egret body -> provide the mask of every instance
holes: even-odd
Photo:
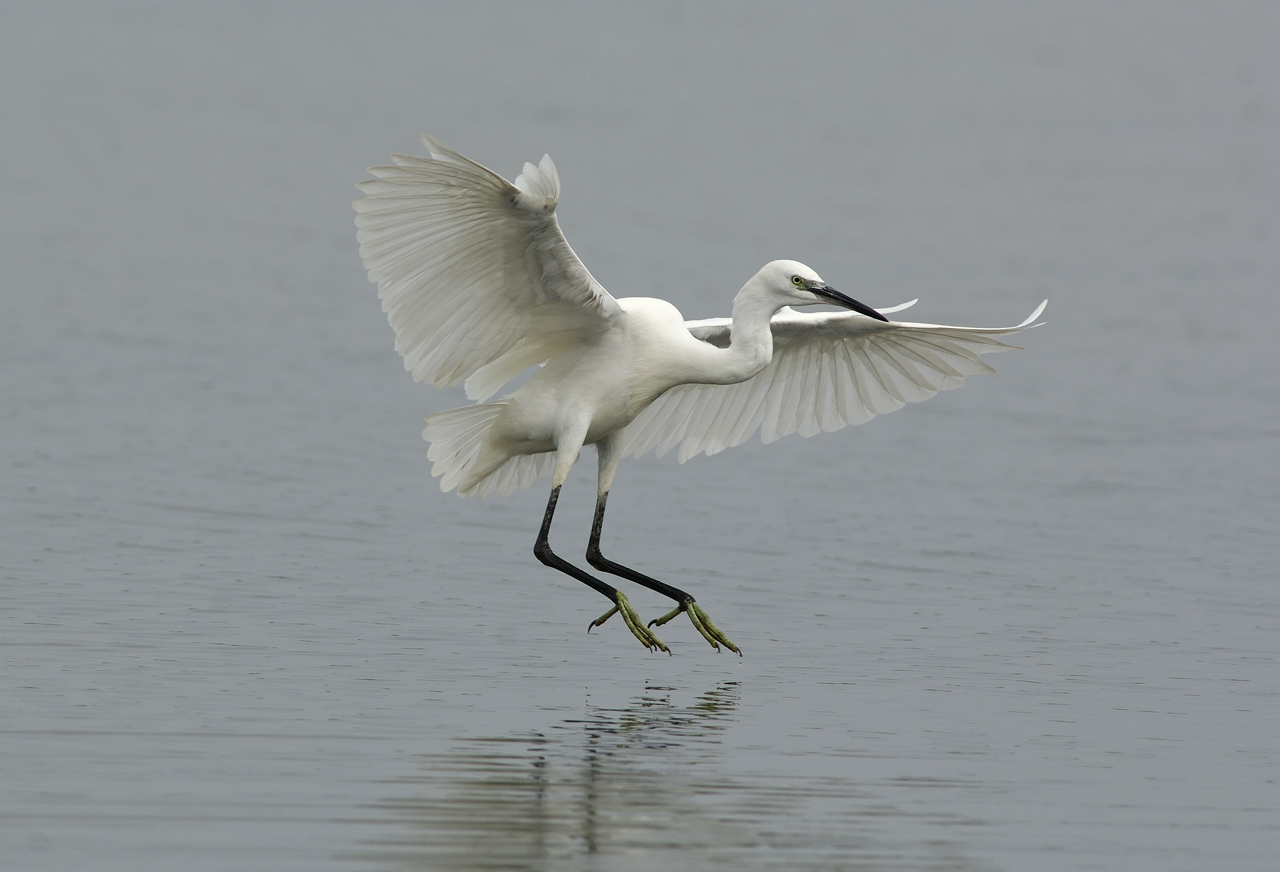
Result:
[[[741,444],[759,428],[766,443],[795,431],[807,436],[853,424],[965,383],[967,375],[992,371],[978,355],[1012,348],[995,337],[1028,328],[1045,306],[1014,328],[966,328],[889,321],[884,315],[912,304],[877,311],[829,287],[813,269],[791,260],[766,263],[736,294],[730,318],[687,322],[670,302],[642,297],[615,299],[591,276],[561,234],[555,214],[561,186],[549,155],[511,182],[424,135],[429,157],[394,155],[396,166],[374,167],[355,204],[361,253],[396,335],[396,347],[414,377],[444,388],[463,382],[474,405],[429,415],[424,435],[442,490],[481,497],[495,490],[502,496],[549,476],[551,493],[534,550],[539,560],[589,585],[614,603],[593,627],[619,612],[632,633],[650,650],[668,650],[651,630],[684,612],[710,644],[741,653],[687,592],[606,559],[599,549],[606,502],[618,464],[624,456],[680,446],[679,460]],[[675,600],[675,610],[645,625],[622,592],[553,553],[548,535],[562,484],[584,445],[595,445],[599,467],[596,511],[586,558],[595,569],[631,580]],[[535,364],[541,367],[522,387],[505,397],[485,403],[507,382]],[[794,307],[834,304],[841,312],[801,314]]]

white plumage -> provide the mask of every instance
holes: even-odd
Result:
[[[978,355],[1013,349],[996,338],[1031,327],[1046,303],[1019,325],[1006,328],[972,328],[887,321],[883,316],[912,304],[876,311],[828,287],[812,269],[793,261],[772,261],[749,280],[734,299],[732,318],[685,322],[673,305],[653,298],[614,298],[594,279],[566,242],[555,216],[561,182],[549,155],[510,182],[424,134],[429,157],[395,155],[395,166],[375,167],[355,204],[361,255],[381,298],[406,367],[416,379],[446,388],[465,381],[467,396],[483,402],[530,366],[542,367],[523,387],[502,399],[429,415],[424,435],[442,489],[481,497],[495,490],[502,495],[551,476],[554,488],[535,551],[540,559],[610,596],[615,606],[594,627],[618,610],[646,647],[666,649],[634,613],[622,593],[552,554],[546,538],[560,487],[583,445],[596,444],[600,468],[597,514],[587,559],[597,568],[638,582],[674,598],[680,605],[659,624],[684,611],[712,645],[738,649],[709,621],[690,595],[603,558],[598,547],[606,497],[620,458],[653,450],[661,455],[678,446],[678,461],[740,445],[759,429],[765,444],[796,431],[805,437],[859,423],[964,384],[969,375],[994,372]],[[818,304],[841,305],[843,312],[808,314],[790,308]]]
[[[700,453],[711,455],[746,442],[758,428],[766,445],[795,432],[806,438],[856,424],[966,384],[968,375],[995,372],[978,355],[1017,349],[993,337],[1028,328],[1047,303],[1042,303],[1025,322],[1013,328],[966,328],[904,322],[881,322],[849,312],[812,314],[783,309],[770,321],[775,353],[769,364],[750,380],[730,385],[685,384],[667,391],[628,426],[623,436],[623,456],[640,455],[654,448],[660,457],[679,444],[678,460],[682,463]],[[732,318],[685,322],[686,328],[697,338],[723,348],[729,344]],[[915,301],[902,306],[879,310],[883,315],[913,305]]]

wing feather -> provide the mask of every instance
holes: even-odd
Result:
[[[799,363],[802,376],[802,383],[798,393],[795,417],[793,421],[794,432],[799,432],[805,439],[822,431],[817,422],[817,412],[820,401],[819,383],[821,371],[821,354],[820,345],[815,344],[808,347]]]
[[[806,359],[809,348],[798,348],[788,357],[786,375],[782,387],[782,400],[779,406],[776,429],[778,437],[787,436],[798,428],[797,418],[800,412],[800,399],[804,391],[804,383],[811,372],[809,363]]]
[[[894,411],[905,404],[905,399],[900,400],[894,393],[877,366],[875,359],[866,347],[866,342],[858,342],[852,347],[862,366],[859,373],[865,376],[865,384],[867,385],[871,411],[882,414]]]
[[[768,387],[764,399],[764,411],[761,426],[761,433],[763,444],[770,444],[785,435],[781,431],[782,425],[782,409],[786,396],[786,389],[793,377],[794,355],[783,355],[776,362],[777,366],[766,367],[765,371],[759,374],[755,378],[768,377]]]
[[[937,389],[943,390],[961,386],[964,382],[964,374],[950,365],[940,357],[918,343],[902,342],[889,335],[888,339],[899,353],[920,363],[923,367],[923,372],[938,375]]]
[[[640,455],[655,447],[660,457],[678,444],[680,463],[699,453],[713,454],[746,441],[757,429],[766,444],[796,431],[805,437],[859,423],[965,384],[969,375],[995,372],[979,355],[1016,349],[998,338],[1030,328],[1045,306],[1041,304],[1030,318],[1014,328],[975,328],[900,322],[881,322],[853,313],[806,315],[783,309],[772,322],[775,345],[772,361],[752,379],[733,385],[686,384],[667,391],[639,415],[623,432],[622,453]],[[686,323],[693,336],[724,348],[729,342],[731,323],[727,318]]]
[[[877,347],[880,358],[896,371],[902,378],[896,380],[900,395],[908,402],[920,402],[934,395],[937,391],[931,380],[918,370],[910,359],[898,353],[893,341],[886,341]]]
[[[819,425],[824,432],[832,432],[842,428],[844,424],[840,417],[840,405],[839,398],[841,377],[838,366],[839,362],[829,349],[820,357],[823,367],[824,391],[819,400]]]
[[[668,424],[668,433],[660,442],[656,452],[659,457],[663,456],[680,443],[688,429],[689,420],[698,407],[698,396],[695,386],[682,386],[679,403],[672,408]]]
[[[851,425],[864,423],[872,418],[873,414],[867,408],[861,397],[857,381],[857,365],[850,353],[846,343],[836,343],[831,356],[836,362],[841,375],[841,390],[839,396],[839,416],[841,421]]]
[[[743,404],[743,411],[733,429],[731,438],[728,444],[730,448],[746,442],[760,425],[763,418],[771,380],[757,377],[735,386],[747,398]]]
[[[715,392],[696,408],[681,446],[680,462],[684,462],[690,455],[684,454],[691,445],[704,445],[710,448],[723,441],[724,433],[729,428],[719,426],[725,404],[733,399],[733,392],[728,391]]]
[[[543,362],[565,346],[605,331],[620,311],[615,300],[596,282],[565,240],[555,215],[560,189],[557,171],[548,156],[537,166],[528,163],[514,184],[426,135],[422,138],[430,156],[393,155],[394,165],[370,168],[372,179],[357,185],[363,195],[354,204],[362,257],[396,335],[396,347],[413,377],[444,388],[466,381],[470,398],[485,399],[525,367],[511,371],[518,361]],[[533,473],[523,467],[509,474],[521,478]],[[471,376],[486,370],[473,384]]]

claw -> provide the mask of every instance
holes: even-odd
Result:
[[[658,650],[671,654],[669,649],[657,636],[647,629],[625,596],[620,591],[615,593],[617,598],[615,606],[588,626],[588,632],[594,627],[600,626],[616,613],[621,613],[622,617],[628,628],[645,647],[651,651]]]
[[[603,615],[589,624],[587,631],[589,634],[592,628],[601,626],[612,616],[619,611],[619,607],[616,605]]]
[[[684,611],[689,615],[691,622],[701,635],[719,652],[721,644],[742,657],[740,649],[717,627],[713,624],[709,617],[691,597],[684,601],[674,610],[650,622],[649,626],[660,626],[668,622]]]
[[[670,612],[649,622],[649,626],[661,626],[673,619],[685,610],[685,606],[682,604]]]
[[[689,611],[691,620],[702,635],[718,650],[717,641],[741,657],[743,652],[710,620],[708,615],[694,601],[690,600],[689,605]]]

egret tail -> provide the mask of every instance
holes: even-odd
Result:
[[[423,438],[431,443],[427,456],[433,462],[432,475],[440,478],[441,490],[447,492],[456,487],[460,496],[484,497],[495,490],[503,497],[538,480],[550,478],[554,467],[555,453],[511,456],[501,454],[489,459],[483,449],[490,429],[508,403],[505,399],[492,402],[447,410],[426,416],[427,427],[423,430]]]

